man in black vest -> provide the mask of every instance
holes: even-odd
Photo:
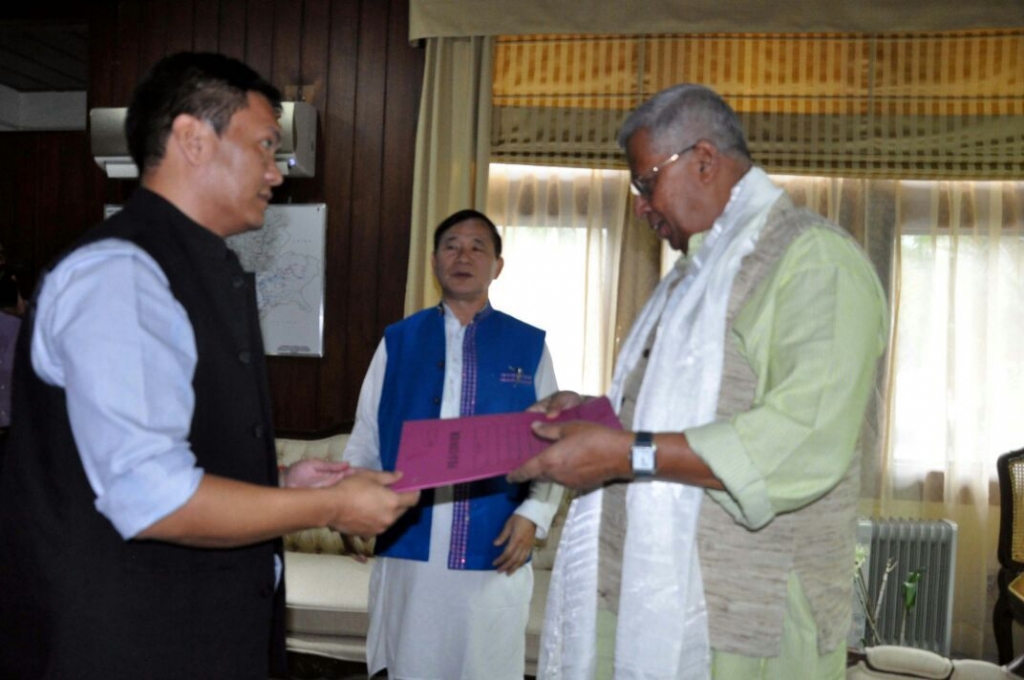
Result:
[[[389,490],[397,475],[362,471],[350,474],[342,463],[310,462],[284,471],[279,483],[266,373],[252,277],[244,273],[223,237],[261,226],[272,188],[283,181],[273,158],[280,139],[278,91],[241,62],[211,54],[178,54],[160,61],[135,89],[125,128],[142,184],[121,212],[81,238],[44,276],[26,316],[19,340],[13,427],[0,472],[0,678],[139,678],[264,678],[283,669],[281,533],[323,525],[351,534],[377,535],[419,498]]]

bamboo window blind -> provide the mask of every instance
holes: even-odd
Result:
[[[901,178],[1024,179],[1024,28],[962,32],[891,34],[710,34],[625,36],[559,35],[499,37],[496,42],[493,90],[492,159],[499,162],[598,167],[626,167],[615,138],[619,125],[631,109],[662,88],[684,81],[706,83],[725,97],[741,116],[755,160],[772,173]]]

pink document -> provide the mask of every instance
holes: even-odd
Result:
[[[542,413],[517,412],[446,419],[412,420],[404,422],[395,469],[403,472],[403,477],[391,487],[398,492],[448,485],[504,475],[539,453],[552,443],[537,437],[532,431],[530,423],[547,418]],[[617,429],[622,428],[607,397],[599,397],[563,412],[551,422],[586,420]]]

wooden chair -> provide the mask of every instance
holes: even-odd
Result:
[[[1019,575],[1024,574],[1024,448],[1000,456],[997,460],[997,467],[1001,497],[998,557],[1001,566],[998,575],[998,596],[993,615],[993,624],[1000,664],[1009,664],[1013,658],[1012,621],[1024,624],[1024,590],[1017,594],[1010,591],[1010,585]]]

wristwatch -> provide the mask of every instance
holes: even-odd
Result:
[[[630,457],[632,470],[635,478],[650,477],[654,475],[656,467],[656,455],[657,447],[653,440],[653,434],[649,432],[637,432],[635,436],[634,442],[631,447],[631,453]]]

